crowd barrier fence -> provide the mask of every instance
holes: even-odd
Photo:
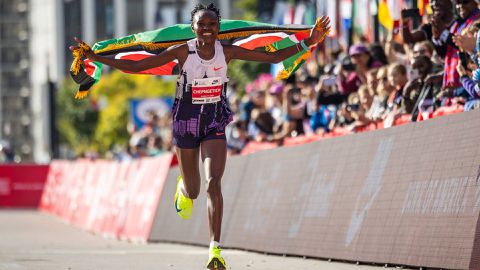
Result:
[[[227,247],[279,254],[284,254],[364,262],[455,269],[480,269],[480,232],[479,228],[480,198],[480,147],[478,141],[480,130],[480,110],[433,119],[413,124],[317,141],[302,145],[272,149],[248,155],[229,158],[222,184],[224,195],[224,212],[221,243]],[[178,168],[170,170],[163,190],[149,241],[170,241],[208,245],[205,193],[204,189],[196,201],[192,219],[188,221],[179,219],[174,211],[173,202],[176,180],[179,173]]]

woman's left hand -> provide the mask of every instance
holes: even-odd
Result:
[[[321,42],[328,33],[330,30],[330,19],[326,16],[321,16],[323,17],[317,19],[315,26],[311,29],[310,37],[305,40],[307,46],[311,46]]]

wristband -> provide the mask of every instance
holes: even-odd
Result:
[[[298,45],[300,44],[296,43],[295,45],[297,50],[297,53],[301,51],[301,49]]]
[[[305,43],[303,39],[300,43],[300,44],[305,51],[309,51],[309,48]]]

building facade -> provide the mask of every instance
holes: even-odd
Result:
[[[31,93],[30,80],[29,76],[31,68],[31,60],[29,56],[30,33],[30,29],[28,21],[29,15],[29,5],[28,0],[13,0],[9,1],[0,1],[0,150],[5,151],[14,151],[16,157],[10,157],[18,162],[24,160],[28,161],[33,159],[33,132],[31,128],[32,124]]]

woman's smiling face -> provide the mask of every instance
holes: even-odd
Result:
[[[198,40],[202,41],[206,43],[213,43],[217,38],[219,30],[219,19],[215,13],[211,11],[207,10],[199,10],[194,16],[192,23],[192,29],[198,39]]]

